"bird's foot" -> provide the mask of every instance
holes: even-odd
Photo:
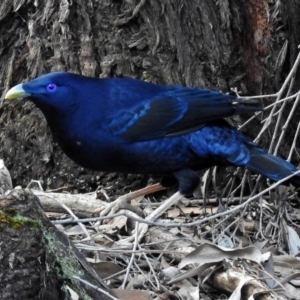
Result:
[[[132,205],[128,202],[138,197],[153,193],[165,189],[159,184],[155,184],[144,188],[127,194],[120,197],[108,205],[105,209],[101,211],[100,216],[108,216],[114,214],[121,209],[125,209],[133,212],[141,216],[141,211],[139,208]],[[154,221],[173,205],[177,203],[183,196],[179,191],[172,196],[166,200],[146,217],[145,220]],[[137,228],[138,229],[138,233],[133,232],[133,235],[122,241],[126,242],[130,242],[134,240],[137,236],[138,242],[144,237],[148,230],[149,224],[145,223],[141,223]]]
[[[140,216],[143,216],[142,210],[138,207],[134,206],[130,204],[130,201],[141,196],[144,196],[164,189],[164,187],[159,184],[153,184],[155,185],[148,186],[144,188],[121,196],[117,199],[109,204],[102,212],[101,210],[100,216],[106,216],[114,214],[118,211],[122,209],[129,210],[135,213]]]
[[[100,216],[107,216],[112,215],[116,213],[122,209],[128,210],[133,212],[140,216],[143,216],[140,208],[130,204],[130,202],[131,200],[136,198],[137,197],[131,198],[131,193],[129,194],[123,195],[118,198],[114,201],[110,203],[109,204],[105,209],[101,211]]]
[[[180,192],[176,192],[176,193],[166,200],[157,208],[148,215],[145,219],[145,220],[150,221],[154,221],[160,216],[173,205],[177,203],[183,196]],[[143,223],[138,225],[138,233],[133,232],[133,235],[123,241],[130,242],[137,236],[138,241],[140,241],[144,237],[148,230],[149,224],[145,223]]]

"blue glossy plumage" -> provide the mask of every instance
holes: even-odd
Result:
[[[236,114],[251,113],[261,108],[244,105],[240,99],[230,95],[202,89],[173,86],[157,85],[136,80],[119,78],[107,79],[90,78],[68,73],[49,73],[21,86],[29,97],[43,112],[51,129],[63,151],[74,161],[87,168],[110,172],[172,174],[178,179],[181,193],[192,192],[200,181],[194,171],[195,170],[216,165],[228,165],[245,166],[274,180],[281,179],[297,170],[293,165],[280,158],[267,153],[222,119]],[[290,180],[296,185],[300,184],[300,176]]]

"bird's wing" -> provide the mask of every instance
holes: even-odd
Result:
[[[207,122],[232,116],[232,115],[261,110],[261,108],[250,106],[245,106],[239,102],[245,102],[236,97],[208,90],[188,88],[178,88],[162,93],[153,98],[145,100],[134,106],[125,108],[109,116],[105,122],[105,130],[109,133],[129,141],[140,141],[172,136],[176,136],[192,132],[204,126]]]

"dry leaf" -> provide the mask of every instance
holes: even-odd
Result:
[[[117,296],[120,300],[150,300],[151,298],[151,292],[149,291],[131,290],[125,290],[117,289],[113,289],[113,291]]]
[[[254,246],[250,246],[243,249],[227,249],[219,247],[215,245],[206,243],[201,245],[196,249],[183,258],[179,266],[180,269],[184,267],[188,264],[198,263],[199,264],[210,263],[215,262],[219,262],[226,258],[242,258],[251,260],[260,263],[262,255],[260,250]]]
[[[122,271],[123,269],[118,265],[114,263],[107,261],[108,262],[103,262],[91,263],[92,266],[98,275],[100,277],[104,279],[105,278],[115,274]]]

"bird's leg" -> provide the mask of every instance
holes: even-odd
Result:
[[[183,196],[180,192],[176,192],[175,194],[170,197],[166,200],[159,206],[144,219],[154,221],[173,205],[177,203]]]
[[[127,194],[120,197],[108,205],[99,215],[102,216],[113,214],[117,211],[121,209],[128,209],[136,213],[136,207],[127,203],[130,201],[140,196],[144,196],[164,189],[163,185],[155,184],[144,188]],[[147,220],[154,221],[173,205],[177,203],[183,196],[180,192],[176,192],[176,193],[166,200],[158,207],[148,215],[145,219]],[[144,223],[139,225],[138,230],[139,231],[138,236],[138,240],[142,239],[148,230],[149,225]],[[128,241],[132,240],[135,236],[132,236],[125,240]]]
[[[175,193],[175,194],[165,201],[156,209],[147,216],[145,220],[149,220],[153,221],[157,219],[161,215],[169,208],[176,203],[182,198],[184,193],[188,193],[195,190],[199,184],[199,177],[196,172],[190,169],[182,169],[172,173],[177,180],[178,180],[179,184],[179,188],[180,192]],[[148,229],[148,224],[141,224],[139,227],[139,236],[138,234],[139,241],[144,236]]]
[[[119,210],[122,209],[126,209],[138,214],[139,215],[141,215],[140,209],[130,204],[129,205],[130,201],[138,197],[143,196],[154,193],[155,192],[163,190],[164,188],[161,184],[157,184],[151,185],[133,192],[120,196],[120,197],[108,205],[100,214],[100,216],[104,216],[108,215],[113,214]]]
[[[176,193],[166,200],[158,207],[145,218],[146,220],[153,221],[155,220],[173,205],[177,203],[183,196],[180,192],[176,192]],[[141,224],[139,226],[138,240],[140,241],[144,236],[148,230],[149,225],[145,223]],[[131,239],[130,238],[126,240],[128,241]],[[134,236],[130,237],[133,238],[133,237]]]

